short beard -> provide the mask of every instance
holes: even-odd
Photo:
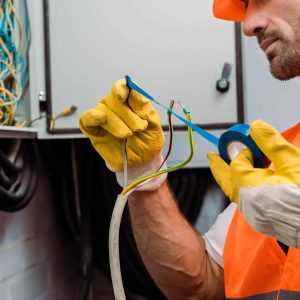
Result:
[[[272,59],[271,58],[270,65],[270,70],[273,76],[278,79],[281,80],[288,80],[300,75],[300,41],[296,41],[298,42],[293,43],[293,45],[289,45],[282,48],[279,54]]]

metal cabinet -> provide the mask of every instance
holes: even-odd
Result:
[[[80,113],[92,106],[109,91],[114,81],[125,76],[129,75],[156,98],[167,106],[171,98],[180,101],[192,112],[193,121],[209,129],[221,129],[243,120],[243,100],[240,26],[232,23],[216,20],[212,15],[212,1],[191,0],[187,2],[180,0],[151,1],[141,0],[85,0],[43,0],[38,1],[28,1],[33,35],[30,57],[31,64],[31,104],[33,117],[38,114],[41,106],[46,107],[47,121],[36,122],[40,138],[52,138],[79,137],[78,120]],[[229,63],[233,68],[229,77],[230,87],[226,92],[219,92],[215,85],[220,78],[225,63]],[[66,107],[74,105],[79,109],[72,116],[57,120],[54,130],[49,128],[51,118]],[[185,128],[174,119],[177,131],[175,140],[181,145]],[[164,112],[160,111],[164,126],[168,123]],[[205,156],[198,161],[206,162]],[[175,160],[179,156],[174,152]]]

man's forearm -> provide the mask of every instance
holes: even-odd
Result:
[[[167,297],[171,300],[183,299],[187,300],[202,299],[210,300],[224,299],[223,270],[211,260],[205,250],[205,246],[202,237],[196,233],[180,212],[166,183],[164,183],[159,189],[153,192],[136,192],[131,195],[129,201],[129,206],[134,234],[139,251],[148,270],[154,280]]]

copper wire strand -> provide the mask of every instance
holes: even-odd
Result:
[[[173,109],[175,102],[175,100],[171,100],[168,113],[168,118],[169,136],[169,141],[168,150],[166,155],[163,161],[160,166],[157,170],[158,171],[161,169],[168,159],[171,153],[173,145],[173,134],[174,136],[173,128],[172,117],[172,113],[171,113]]]
[[[2,38],[0,38],[0,48],[3,50],[7,57],[7,61],[3,59],[0,60],[0,63],[5,66],[4,70],[0,73],[0,93],[1,97],[0,106],[0,110],[2,114],[1,118],[0,125],[14,125],[15,121],[15,115],[17,107],[17,103],[21,98],[24,92],[24,90],[19,81],[18,74],[17,66],[15,66],[14,56],[6,44],[6,41]],[[0,10],[0,14],[1,20],[6,12],[8,14],[11,16],[6,20],[6,25],[9,30],[14,33],[17,32],[18,34],[18,43],[16,40],[17,35],[15,33],[12,38],[15,45],[23,51],[25,50],[24,38],[25,36],[25,30],[21,20],[17,13],[14,2],[13,0],[7,0],[5,3],[5,8],[1,7]],[[10,72],[8,76],[12,76],[14,81],[9,89],[6,88],[2,78],[6,72]]]

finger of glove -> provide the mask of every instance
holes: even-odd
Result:
[[[120,139],[113,138],[110,134],[106,135],[102,138],[96,138],[91,140],[94,147],[100,155],[105,161],[109,169],[115,172],[119,172],[123,170],[123,158],[122,149],[123,141]]]
[[[81,116],[80,121],[80,127],[82,128],[83,132],[92,137],[94,136],[101,135],[98,129],[104,129],[115,137],[122,139],[126,138],[132,135],[132,131],[128,127],[120,118],[103,103],[99,103],[96,107],[86,112]]]
[[[133,112],[134,112],[142,119],[152,123],[157,126],[160,126],[160,119],[159,115],[149,99],[148,99],[136,91],[134,90],[129,90],[127,86],[126,81],[122,79],[117,82],[112,91],[115,95],[118,95],[122,102],[123,101],[128,100],[128,103]],[[134,83],[138,85],[136,82]]]
[[[210,168],[213,175],[216,181],[219,185],[223,191],[229,198],[233,200],[232,198],[233,194],[233,189],[231,175],[231,169],[230,167],[218,154],[214,153],[208,153],[208,159]]]
[[[160,119],[159,115],[157,111],[154,107],[151,102],[139,93],[134,90],[131,90],[128,101],[129,105],[134,112],[141,118],[158,126],[160,126]]]
[[[126,81],[122,79],[123,80],[119,80],[114,84],[110,95],[104,99],[105,104],[116,114],[120,117],[127,126],[134,132],[139,132],[144,130],[148,127],[148,122],[142,118],[131,109],[128,104],[129,103],[128,98],[129,90],[126,84]]]
[[[234,194],[238,193],[241,188],[246,187],[253,187],[258,186],[264,184],[268,182],[270,176],[273,175],[273,171],[270,169],[254,168],[253,163],[253,157],[251,151],[248,149],[243,149],[231,163],[232,180],[234,188]],[[237,198],[237,194],[233,197]]]
[[[287,141],[285,139],[278,131],[268,124],[262,121],[258,120],[253,122],[250,129],[250,135],[261,150],[270,160],[274,165],[276,169],[285,169],[291,166],[298,165],[300,158],[300,151],[298,148]]]
[[[81,114],[79,122],[79,126],[81,131],[87,136],[92,135],[97,135],[97,133],[100,133],[101,125],[102,125],[107,122],[105,121],[107,120],[105,112],[100,109],[101,110],[97,110],[93,108]]]
[[[128,165],[129,167],[133,166],[137,166],[142,164],[146,164],[150,161],[160,153],[164,143],[164,137],[163,133],[157,130],[148,130],[141,133],[137,133],[127,140],[126,146],[128,157]]]
[[[244,148],[246,149],[241,150],[235,158],[236,159],[232,160],[231,165],[236,171],[242,173],[246,172],[246,173],[251,171],[254,169],[253,162],[253,158],[252,154],[248,148]]]

